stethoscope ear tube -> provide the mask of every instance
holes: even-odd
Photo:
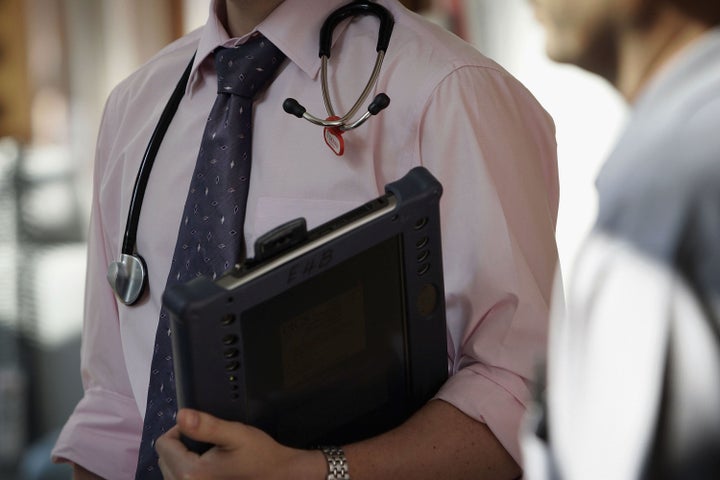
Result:
[[[330,58],[333,32],[336,26],[341,22],[347,18],[360,15],[374,15],[379,19],[380,25],[376,50],[378,52],[385,52],[388,47],[394,25],[394,19],[391,13],[383,6],[364,0],[356,0],[351,3],[339,8],[329,15],[327,21],[322,25],[320,33],[319,56],[322,57]]]

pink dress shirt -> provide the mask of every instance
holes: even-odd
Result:
[[[518,460],[517,436],[537,358],[544,355],[550,294],[557,257],[553,235],[559,198],[553,121],[527,90],[506,71],[451,34],[403,8],[395,0],[380,0],[394,15],[396,23],[377,89],[390,95],[391,106],[362,127],[345,135],[345,155],[339,158],[325,144],[321,128],[284,113],[281,106],[285,97],[295,97],[313,113],[322,113],[317,34],[326,15],[346,0],[315,0],[311,9],[305,0],[286,0],[256,27],[289,57],[269,89],[257,100],[255,108],[253,162],[245,231],[248,246],[261,234],[289,219],[304,216],[312,227],[383,193],[385,185],[418,164],[427,167],[444,185],[441,209],[447,303],[449,380],[437,394],[473,418],[486,423],[511,454]],[[108,100],[98,140],[90,234],[82,362],[85,393],[64,428],[53,452],[55,458],[75,462],[106,478],[133,478],[146,402],[150,364],[160,305],[181,215],[204,124],[216,94],[216,79],[210,59],[214,47],[242,43],[246,38],[230,39],[216,14],[218,1],[213,1],[208,24],[170,45],[117,87]],[[133,308],[118,303],[105,278],[107,265],[118,258],[135,177],[148,139],[173,88],[194,51],[198,50],[186,92],[163,143],[150,178],[139,224],[138,249],[148,264],[150,292]],[[347,111],[362,90],[375,58],[377,20],[364,17],[338,27],[330,64],[330,83],[336,110]]]

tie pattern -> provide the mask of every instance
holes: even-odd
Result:
[[[202,275],[215,279],[244,257],[243,230],[251,164],[252,126],[252,99],[267,86],[286,56],[263,36],[257,35],[239,47],[218,49],[215,53],[215,63],[218,79],[218,94],[207,121],[183,213],[168,280],[167,286],[183,283]],[[177,408],[176,402],[169,319],[164,307],[160,313],[152,362],[145,418],[135,479],[162,479],[154,446],[156,439],[174,425]]]

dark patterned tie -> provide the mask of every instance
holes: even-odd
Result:
[[[239,47],[218,49],[215,54],[215,64],[218,76],[218,95],[207,122],[184,210],[168,279],[167,286],[185,282],[202,275],[215,278],[226,271],[244,256],[243,228],[251,167],[252,121],[252,104],[254,96],[265,88],[285,58],[282,52],[264,37],[257,35]],[[135,479],[162,479],[154,446],[156,439],[174,425],[176,413],[175,389],[168,314],[162,308],[160,316],[152,362],[145,418]]]

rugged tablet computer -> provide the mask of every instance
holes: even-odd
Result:
[[[264,430],[282,444],[298,447],[348,443],[375,435],[395,427],[430,399],[447,378],[447,348],[439,212],[440,184],[424,167],[416,167],[401,179],[386,186],[386,194],[308,232],[303,218],[289,222],[257,240],[254,257],[215,281],[203,277],[168,289],[162,299],[170,315],[178,406],[198,409],[227,420],[244,422]]]

